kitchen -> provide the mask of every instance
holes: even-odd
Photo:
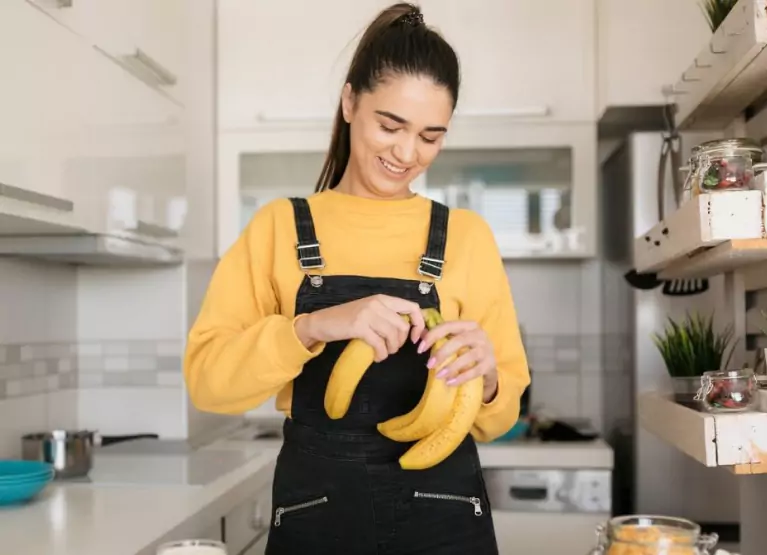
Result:
[[[10,0],[0,5],[0,64],[5,78],[0,100],[0,298],[5,309],[0,324],[0,460],[23,457],[22,436],[53,430],[98,430],[93,466],[86,475],[57,478],[29,503],[0,510],[0,534],[8,553],[154,555],[164,542],[203,538],[226,542],[228,555],[262,554],[271,521],[271,475],[280,443],[278,414],[270,402],[241,417],[204,414],[189,403],[182,374],[184,342],[216,263],[257,208],[272,198],[310,193],[327,146],[330,118],[353,46],[348,42],[386,2],[344,0],[333,5],[235,0]],[[720,536],[719,548],[745,555],[757,555],[766,540],[753,516],[761,510],[758,459],[725,459],[687,438],[734,421],[684,408],[653,392],[669,389],[666,369],[648,334],[661,331],[666,315],[623,279],[628,269],[660,271],[669,260],[652,253],[632,258],[633,240],[658,225],[656,176],[669,103],[675,103],[684,145],[677,166],[686,165],[691,147],[714,138],[767,136],[767,110],[761,112],[758,53],[767,42],[764,0],[741,0],[714,36],[697,0],[625,2],[621,0],[487,0],[471,6],[456,0],[422,1],[426,22],[442,30],[460,54],[463,73],[462,98],[443,153],[414,188],[428,197],[480,211],[494,230],[512,285],[532,375],[528,406],[537,438],[503,438],[480,448],[502,554],[587,553],[598,544],[596,529],[613,516],[642,513],[688,518]],[[745,269],[716,260],[707,266],[710,291],[688,298],[694,307],[727,298],[721,326],[731,320],[739,338],[731,368],[750,361],[762,346],[757,321],[760,303],[759,251],[723,257],[753,263]],[[727,237],[728,227],[702,245],[689,236],[676,257],[732,239],[752,240],[745,229]],[[737,94],[719,94],[746,66],[755,72]],[[635,211],[627,227],[608,206]],[[752,34],[737,25],[748,13],[755,14]],[[136,434],[148,437],[106,445]]]

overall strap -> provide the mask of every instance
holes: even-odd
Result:
[[[435,201],[432,201],[428,239],[425,254],[421,257],[418,272],[421,275],[430,277],[436,280],[441,279],[443,270],[445,250],[446,248],[449,212],[449,207]]]
[[[317,239],[313,220],[308,202],[305,198],[294,197],[289,199],[293,207],[295,223],[297,235],[297,242],[296,246],[299,265],[302,270],[321,269],[325,266],[324,260],[320,252],[320,245]]]

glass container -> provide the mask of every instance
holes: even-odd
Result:
[[[692,197],[707,193],[741,191],[755,189],[754,175],[767,169],[767,163],[761,163],[763,152],[759,144],[748,138],[737,138],[710,141],[700,144],[692,149],[688,166],[681,169],[688,172],[684,188],[687,195]]]
[[[710,412],[744,412],[754,409],[758,401],[759,384],[755,374],[751,369],[716,371],[705,372],[701,377],[701,384],[695,399],[701,402],[704,408]]]
[[[614,518],[597,528],[598,546],[588,555],[710,555],[718,540],[718,534],[704,535],[696,523],[679,518],[648,515],[632,515]]]

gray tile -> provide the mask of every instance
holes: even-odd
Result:
[[[579,360],[565,360],[563,361],[556,361],[556,371],[560,373],[580,373],[581,364]]]
[[[103,354],[106,356],[116,356],[123,357],[127,356],[130,352],[130,342],[108,342],[103,345]]]
[[[154,373],[141,372],[141,373],[126,372],[124,373],[112,373],[104,375],[104,386],[157,386],[157,375]]]
[[[153,356],[157,355],[158,348],[156,342],[150,341],[133,341],[128,343],[129,349],[129,355],[148,356]]]
[[[165,356],[181,356],[183,349],[181,341],[165,340],[167,341],[161,341],[156,344],[156,354],[162,357]]]
[[[180,370],[182,367],[182,356],[159,356],[157,368],[162,371],[173,370]]]
[[[66,374],[67,373],[74,373],[76,366],[76,360],[71,357],[65,357],[56,361],[56,369],[58,373]]]
[[[132,356],[129,360],[129,371],[156,371],[158,368],[158,360],[156,356]]]
[[[98,373],[104,371],[104,363],[103,359],[99,356],[93,356],[87,355],[85,356],[80,356],[78,359],[78,368],[81,373]]]
[[[4,380],[0,379],[0,400],[5,398],[6,396],[6,384]]]
[[[104,370],[107,372],[127,372],[129,369],[129,360],[127,356],[109,356],[104,358]]]
[[[78,383],[78,377],[77,373],[73,372],[69,372],[67,373],[59,374],[59,385],[60,389],[73,389],[77,387]]]
[[[104,375],[99,373],[79,373],[77,379],[78,387],[83,388],[94,388],[101,387],[104,382]]]
[[[21,345],[5,345],[5,351],[6,358],[5,362],[8,364],[17,363],[21,362]]]
[[[563,349],[578,348],[580,345],[580,336],[561,335],[555,337],[555,346],[558,350]]]
[[[580,361],[581,357],[581,353],[580,349],[576,347],[577,348],[560,348],[556,350],[555,356],[558,363],[563,362],[576,362]]]

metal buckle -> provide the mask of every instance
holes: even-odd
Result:
[[[305,257],[302,253],[302,249],[306,249],[315,248],[319,250],[320,245],[318,241],[317,243],[302,245],[297,243],[296,247],[299,253],[299,265],[302,270],[319,269],[323,269],[325,265],[322,255]],[[309,261],[318,261],[316,262],[307,262]]]
[[[421,275],[427,276],[437,280],[441,279],[443,270],[444,260],[430,258],[425,255],[421,257],[418,272]],[[434,271],[428,271],[429,267],[437,269]]]

